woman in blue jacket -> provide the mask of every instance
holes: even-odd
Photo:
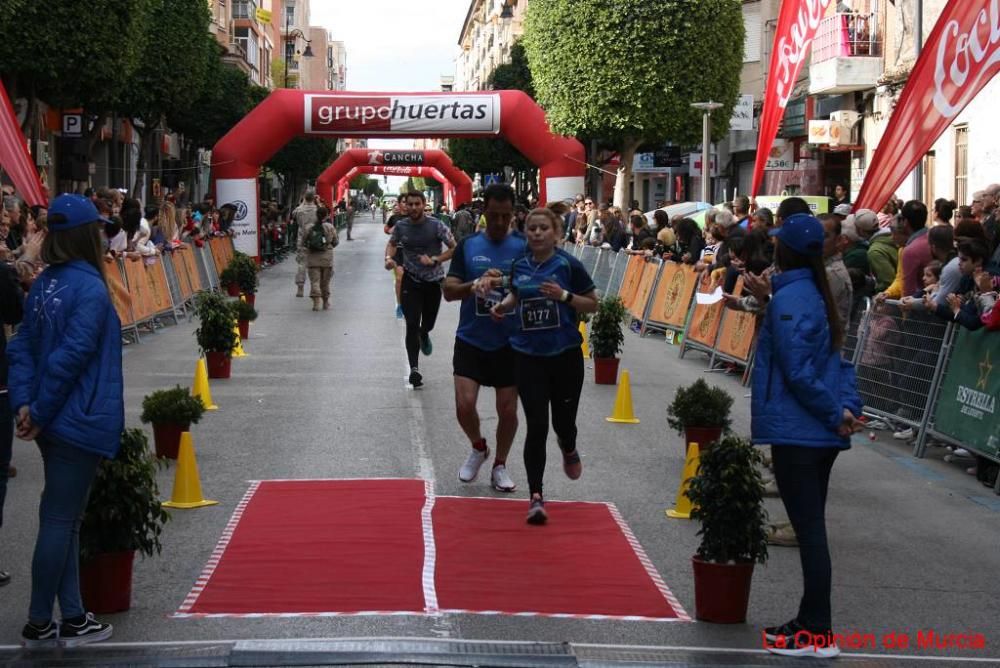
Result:
[[[844,333],[826,276],[822,254],[825,237],[824,226],[810,214],[795,214],[784,220],[783,225],[770,233],[776,238],[775,259],[776,273],[772,279],[773,294],[767,306],[758,342],[752,377],[752,437],[754,444],[771,444],[776,484],[800,545],[804,590],[797,616],[785,625],[765,629],[769,651],[787,655],[833,657],[840,651],[820,638],[828,638],[831,630],[831,566],[825,524],[825,507],[830,471],[840,451],[850,447],[850,434],[859,429],[862,404],[855,386],[854,368],[840,356]]]
[[[123,381],[120,324],[105,283],[101,237],[104,221],[90,200],[73,194],[56,197],[48,211],[48,233],[42,248],[42,258],[49,266],[34,282],[26,300],[22,325],[9,346],[9,393],[19,439],[36,441],[42,455],[45,483],[39,510],[39,530],[32,563],[32,589],[28,623],[22,631],[22,641],[28,648],[58,644],[71,647],[111,637],[112,626],[98,622],[83,607],[79,587],[79,527],[91,484],[101,459],[116,456],[124,423]],[[54,599],[59,598],[62,623],[53,620]]]

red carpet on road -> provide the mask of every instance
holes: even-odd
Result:
[[[423,480],[305,480],[301,481],[263,481],[248,502],[219,561],[197,599],[181,613],[210,614],[358,612],[363,611],[424,611],[422,572],[424,548],[420,513],[426,499]]]
[[[550,522],[544,526],[527,526],[524,519],[528,506],[527,501],[480,498],[437,497],[433,512],[434,532],[437,549],[436,589],[440,609],[451,611],[583,616],[596,615],[666,619],[687,617],[668,601],[669,592],[659,590],[606,503],[546,502]]]

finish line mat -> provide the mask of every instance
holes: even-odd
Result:
[[[329,616],[458,613],[663,621],[691,620],[677,602],[612,504],[584,502],[546,502],[551,521],[541,528],[524,522],[526,499],[434,497],[429,483],[411,479],[371,479],[367,480],[277,480],[254,482],[234,513],[204,571],[175,616],[188,617]]]

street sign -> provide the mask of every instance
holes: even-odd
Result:
[[[81,137],[83,133],[83,128],[82,124],[83,114],[79,112],[63,112],[62,117],[62,137]]]

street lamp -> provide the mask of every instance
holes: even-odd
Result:
[[[311,49],[311,40],[305,39],[305,34],[298,28],[290,32],[291,14],[286,11],[286,17],[284,41],[285,42],[284,85],[288,89],[288,72],[290,56],[295,56],[294,46],[290,55],[287,46],[290,36],[293,43],[296,38],[300,37],[304,39],[306,43],[306,47],[301,55],[305,58],[312,58],[314,55]]]
[[[722,107],[721,103],[709,101],[710,102],[701,102],[691,103],[692,107],[703,112],[703,148],[701,182],[701,201],[711,204],[710,195],[710,181],[711,165],[710,161],[711,157],[710,153],[711,145],[711,123],[710,118],[711,112]]]
[[[503,20],[508,20],[513,18],[513,10],[509,2],[504,2],[502,6],[499,18]]]

